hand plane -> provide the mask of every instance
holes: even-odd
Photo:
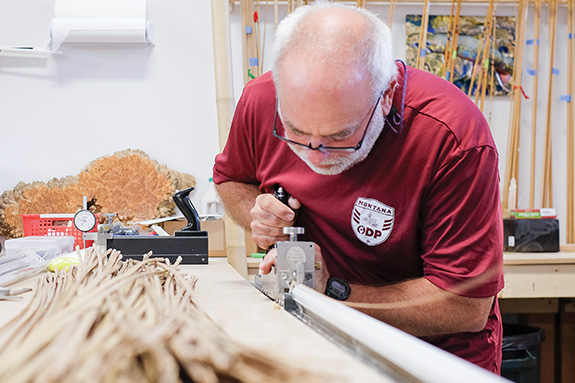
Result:
[[[172,198],[188,221],[188,224],[180,230],[175,232],[173,236],[127,235],[114,235],[109,233],[100,233],[105,240],[105,248],[113,248],[119,250],[125,258],[129,258],[141,260],[145,254],[152,250],[152,257],[157,257],[168,258],[173,264],[180,255],[182,258],[182,264],[208,264],[208,232],[200,230],[200,220],[197,212],[189,197],[189,193],[194,189],[193,187],[182,191],[177,191]]]

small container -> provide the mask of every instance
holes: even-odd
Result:
[[[25,236],[72,236],[75,238],[74,247],[79,246],[80,248],[84,248],[84,241],[82,237],[82,232],[77,229],[73,224],[73,220],[74,214],[22,214],[24,233]],[[94,241],[86,241],[86,247],[90,247]],[[97,225],[90,231],[91,232],[97,232]]]
[[[22,250],[29,249],[35,252],[44,259],[49,259],[59,255],[69,253],[73,251],[75,238],[72,236],[32,236],[5,240],[6,256],[11,256]]]
[[[201,199],[202,210],[201,213],[208,216],[222,216],[224,213],[224,209],[222,201],[216,189],[212,178],[209,178],[209,183],[207,191],[204,194]]]

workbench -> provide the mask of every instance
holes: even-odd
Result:
[[[257,348],[288,363],[318,372],[324,372],[331,375],[335,374],[347,382],[391,382],[395,381],[381,375],[329,341],[284,310],[279,308],[241,276],[229,265],[226,258],[210,258],[208,265],[182,265],[182,270],[193,274],[198,277],[194,295],[199,306],[233,339],[247,347]],[[0,301],[0,327],[21,312],[32,297],[33,292],[23,294],[23,301]],[[10,288],[35,287],[34,279],[16,284]]]
[[[575,252],[558,252],[556,253],[504,253],[504,266],[505,288],[499,293],[501,311],[505,321],[513,320],[521,324],[541,328],[545,333],[545,340],[541,345],[541,382],[549,382],[562,383],[573,382],[575,377],[575,369],[572,362],[575,355],[575,300]]]
[[[504,262],[505,287],[500,293],[499,298],[570,298],[575,297],[575,253],[565,252],[558,252],[556,253],[504,253]]]

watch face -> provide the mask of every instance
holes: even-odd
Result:
[[[327,281],[326,294],[328,296],[334,298],[338,300],[346,300],[349,296],[350,292],[350,288],[348,284],[344,281],[338,278],[332,277]]]
[[[79,210],[75,215],[73,220],[75,227],[79,230],[83,232],[87,232],[91,230],[95,227],[96,223],[96,217],[91,211],[87,210]]]

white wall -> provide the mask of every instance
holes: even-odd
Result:
[[[142,149],[158,162],[176,170],[193,174],[197,178],[198,187],[191,197],[197,207],[205,189],[218,148],[212,44],[210,0],[148,0],[148,19],[156,23],[156,46],[100,47],[61,45],[62,55],[39,59],[0,58],[0,192],[12,188],[19,182],[45,181],[79,173],[92,159],[128,148]],[[0,0],[0,46],[33,46],[44,49],[48,41],[48,24],[53,15],[54,0]],[[566,50],[567,38],[565,6],[561,6],[558,19],[556,66],[561,72],[554,82],[553,129],[554,202],[564,231],[565,214],[566,102],[559,102],[559,95],[566,93]],[[542,146],[546,111],[548,60],[547,33],[547,11],[545,6],[542,15],[538,115],[538,154],[537,185],[541,183]],[[529,175],[531,128],[531,100],[523,100],[518,208],[527,208],[529,200]],[[502,178],[505,171],[510,105],[509,98],[497,98],[485,111],[487,118],[491,112],[492,131],[500,152]],[[240,8],[238,3],[231,8],[231,38],[234,69],[234,88],[237,102],[243,86],[241,40]],[[398,3],[392,30],[397,58],[405,59],[405,14],[421,14],[422,5]],[[273,29],[273,6],[268,6],[263,69],[269,69]],[[485,15],[486,5],[464,4],[462,15]],[[387,20],[387,4],[370,2],[367,6]],[[450,14],[450,2],[431,6],[431,14]],[[515,15],[516,6],[500,4],[496,15]],[[526,46],[524,67],[532,68],[532,49]],[[532,77],[523,75],[523,88],[530,95]],[[266,20],[265,2],[260,5],[260,21]],[[285,3],[280,3],[279,19],[286,15]],[[541,189],[538,185],[535,202],[538,208]],[[532,39],[533,33],[529,27],[525,38]],[[533,20],[531,6],[528,24]]]
[[[218,150],[211,26],[211,9],[209,1],[163,0],[148,0],[148,19],[156,23],[156,46],[95,46],[64,44],[59,49],[64,53],[43,59],[0,57],[0,193],[15,186],[18,182],[47,181],[51,178],[77,174],[94,159],[128,148],[141,149],[153,159],[173,169],[195,175],[198,187],[191,196],[197,207],[211,172],[214,157]],[[53,14],[54,0],[0,0],[0,46],[32,46],[45,49],[49,40],[48,26]]]

